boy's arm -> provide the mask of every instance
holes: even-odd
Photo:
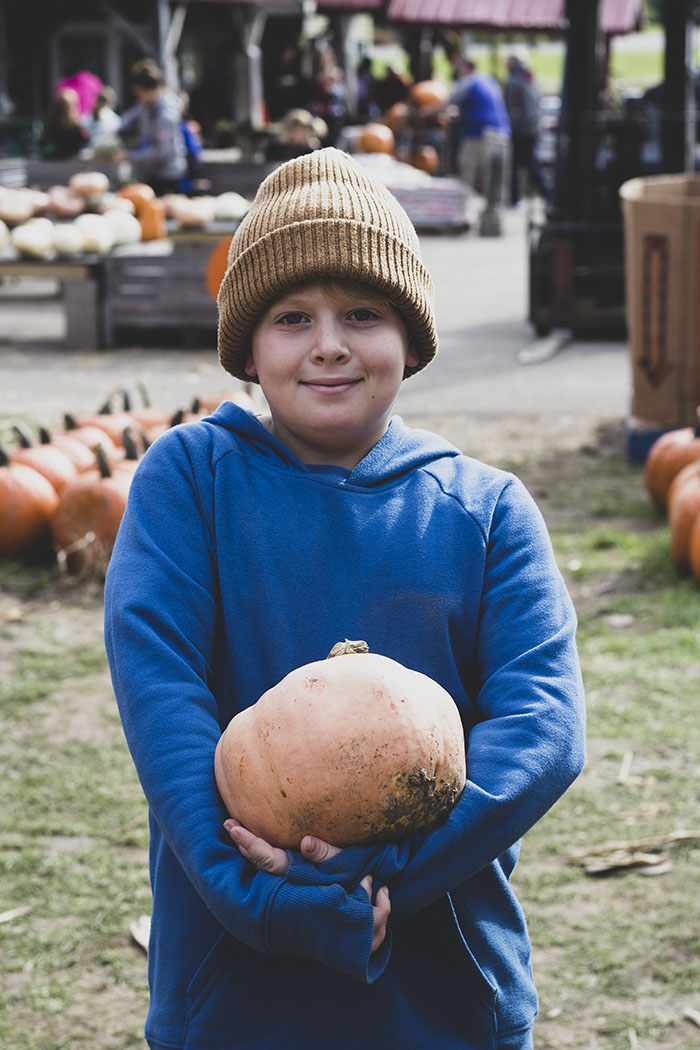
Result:
[[[290,879],[336,879],[350,886],[360,873],[372,872],[377,884],[389,884],[393,918],[406,917],[466,880],[507,851],[550,808],[578,775],[583,765],[585,715],[584,696],[575,641],[576,617],[556,563],[542,517],[522,485],[514,481],[507,483],[496,505],[488,535],[476,654],[481,685],[475,700],[479,712],[467,738],[467,782],[464,792],[444,825],[424,835],[410,836],[397,843],[365,849],[354,847],[318,866],[295,854],[288,874]]]
[[[368,982],[380,974],[389,958],[389,940],[372,956],[373,909],[365,888],[358,883],[348,890],[337,884],[318,886],[299,885],[279,876],[256,871],[233,847],[222,822],[227,817],[213,777],[214,751],[221,732],[216,704],[210,687],[218,610],[213,537],[207,533],[201,505],[210,495],[203,472],[192,468],[187,451],[177,436],[166,436],[149,452],[134,476],[129,501],[108,570],[105,591],[105,637],[112,678],[126,737],[151,811],[168,844],[209,909],[232,935],[259,951],[308,957]]]

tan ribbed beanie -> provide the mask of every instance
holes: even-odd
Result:
[[[227,269],[218,294],[219,323],[218,342],[220,364],[230,373],[243,381],[251,381],[243,370],[248,356],[251,330],[271,299],[287,288],[307,279],[327,277],[344,278],[366,283],[388,298],[404,318],[420,363],[405,370],[408,377],[427,365],[437,351],[432,280],[421,260],[418,237],[408,215],[390,191],[347,154],[329,146],[280,165],[261,184],[249,211],[232,238]]]

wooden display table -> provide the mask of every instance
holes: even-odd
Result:
[[[237,223],[215,223],[205,228],[183,229],[173,225],[167,238],[115,248],[107,256],[81,255],[68,258],[36,259],[20,255],[12,248],[0,253],[0,278],[49,278],[59,282],[66,315],[66,344],[72,348],[98,348],[119,345],[121,334],[135,329],[173,331],[203,330],[214,335],[218,320],[215,299],[208,283],[207,269],[213,253],[229,240]]]
[[[66,316],[66,344],[76,348],[94,348],[101,345],[101,277],[102,257],[95,255],[84,255],[70,259],[33,259],[20,256],[13,249],[0,252],[0,278],[36,278],[57,280],[60,285]]]
[[[102,345],[110,346],[118,344],[120,330],[139,329],[159,330],[204,330],[214,335],[218,320],[216,303],[207,283],[207,267],[212,254],[223,240],[228,242],[237,224],[214,223],[207,227],[192,229],[171,227],[167,239],[146,242],[115,249],[104,258],[102,267],[101,314]]]

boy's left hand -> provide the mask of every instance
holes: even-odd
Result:
[[[263,839],[255,835],[234,819],[225,820],[224,825],[234,843],[245,858],[259,869],[270,874],[282,876],[286,873],[289,866],[289,857],[285,850],[271,845]],[[313,863],[320,863],[340,853],[341,849],[313,836],[305,836],[299,849],[306,859]]]
[[[233,818],[229,818],[224,822],[224,826],[242,856],[260,870],[273,875],[284,876],[289,866],[289,857],[285,850],[271,845],[263,839],[255,835]],[[385,939],[391,907],[388,887],[381,886],[373,900],[373,883],[372,876],[368,874],[362,880],[360,884],[366,891],[372,907],[374,929],[370,953],[376,952]],[[342,849],[313,836],[305,836],[300,845],[300,851],[307,860],[313,863],[321,863],[339,854]]]

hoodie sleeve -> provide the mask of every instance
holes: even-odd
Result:
[[[295,855],[289,876],[297,880],[340,877],[350,886],[363,872],[372,871],[376,884],[388,882],[395,920],[416,912],[472,876],[507,851],[546,813],[582,770],[584,757],[585,703],[575,640],[576,620],[573,607],[554,557],[549,536],[538,509],[522,484],[513,478],[503,488],[492,512],[486,545],[477,652],[480,687],[476,701],[478,716],[467,738],[467,784],[445,824],[433,831],[371,850],[354,848],[311,871],[312,866]]]
[[[213,777],[214,753],[221,731],[216,703],[211,688],[218,611],[214,540],[208,526],[207,504],[211,502],[211,466],[192,463],[186,446],[175,434],[161,439],[147,455],[134,476],[127,508],[108,569],[105,590],[105,638],[112,679],[127,742],[155,822],[205,904],[232,935],[260,952],[290,954],[318,961],[369,983],[386,966],[389,948],[370,957],[373,920],[369,898],[361,886],[345,889],[341,885],[308,886],[257,871],[234,849],[221,824],[226,817]]]

